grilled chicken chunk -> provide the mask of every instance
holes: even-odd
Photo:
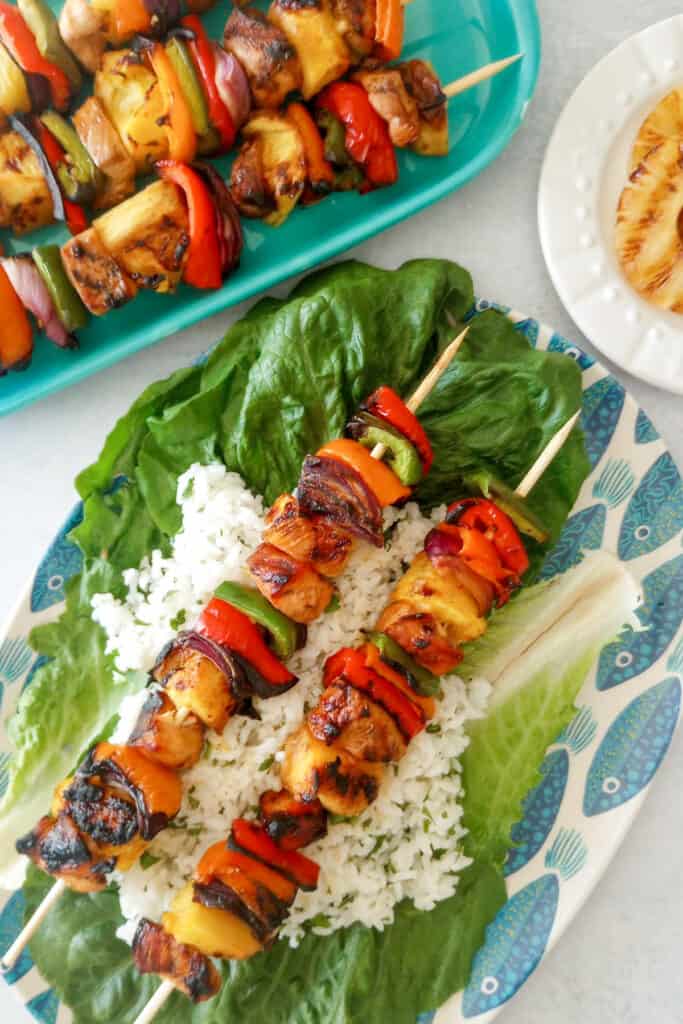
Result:
[[[268,544],[276,547],[292,557],[302,561],[310,560],[316,545],[316,531],[311,521],[302,514],[297,500],[292,494],[282,494],[267,513],[264,541]]]
[[[35,153],[18,133],[11,131],[0,135],[0,227],[11,227],[16,235],[21,235],[51,223],[53,219],[53,205],[49,190]]]
[[[342,36],[355,57],[368,57],[373,49],[375,40],[376,6],[375,0],[332,0],[332,11],[337,30]]]
[[[315,526],[316,544],[311,557],[311,562],[316,570],[323,576],[336,577],[345,569],[354,546],[354,538],[346,531],[321,515],[311,515],[311,521]]]
[[[394,601],[382,613],[377,625],[377,630],[387,634],[421,665],[438,676],[452,672],[462,659],[462,651],[450,643],[444,630],[432,614],[417,611],[408,601]]]
[[[413,144],[413,150],[425,156],[446,156],[449,148],[447,98],[443,92],[438,78],[432,67],[428,62],[416,59],[401,63],[398,67],[407,92],[416,102],[420,120],[418,137]]]
[[[135,192],[135,163],[123,145],[116,129],[106,114],[101,103],[95,96],[90,96],[72,116],[72,120],[81,141],[104,177],[104,184],[98,193],[93,204],[95,209],[106,209],[114,206]]]
[[[95,861],[84,838],[68,816],[63,815],[56,819],[47,815],[39,820],[36,828],[16,842],[17,852],[26,856],[40,869],[64,881],[67,886],[77,892],[97,892],[106,886],[106,873],[114,868],[114,861],[105,862]]]
[[[265,219],[275,211],[275,203],[266,181],[263,159],[263,143],[261,139],[255,138],[240,148],[231,170],[230,189],[232,198],[240,213],[245,217],[257,219]]]
[[[157,975],[169,981],[195,1003],[211,998],[220,990],[221,978],[212,962],[194,947],[179,942],[159,924],[142,919],[136,931],[132,948],[134,962],[138,971],[143,974],[150,973]]]
[[[93,225],[106,248],[129,277],[138,287],[159,292],[173,292],[179,284],[189,240],[189,221],[187,209],[179,189],[172,181],[158,180],[95,220]]]
[[[334,593],[334,587],[319,575],[310,564],[293,558],[270,544],[262,543],[249,558],[247,564],[250,572],[259,590],[274,607],[298,623],[307,624],[318,618],[329,604]]]
[[[95,316],[102,315],[125,304],[135,296],[137,289],[107,249],[95,228],[91,227],[73,238],[62,246],[61,251],[62,260],[66,271],[73,285],[87,309]]]
[[[87,0],[65,0],[60,13],[58,22],[59,30],[63,40],[82,65],[93,74],[98,70],[101,58],[107,44],[107,21],[106,14],[90,4]]]
[[[130,798],[105,786],[76,777],[68,779],[57,791],[50,811],[55,818],[65,813],[83,834],[91,839],[100,848],[118,848],[127,844],[138,834],[138,817],[135,805]]]
[[[128,740],[129,745],[138,747],[151,759],[173,769],[184,770],[193,766],[200,758],[204,741],[204,729],[198,717],[184,708],[179,710],[165,692],[154,691],[149,694],[142,708],[135,726]]]
[[[352,78],[363,86],[374,109],[387,123],[392,143],[398,147],[405,147],[417,142],[420,130],[420,117],[416,101],[407,90],[399,70],[382,67],[370,70],[362,69],[354,73]]]
[[[407,742],[391,715],[366,695],[341,679],[327,688],[320,697],[317,705],[307,718],[309,729],[315,738],[329,745],[338,740],[341,747],[350,755],[363,761],[387,763],[400,760],[407,750]]]
[[[351,53],[338,29],[328,0],[273,0],[268,15],[270,21],[278,27],[294,47],[298,55],[302,71],[301,91],[306,101],[316,95],[328,84],[337,80],[345,74],[351,64]]]
[[[166,123],[166,102],[156,75],[143,62],[142,58],[130,50],[110,51],[103,55],[100,68],[95,75],[94,93],[101,103],[107,116],[117,131],[123,145],[135,163],[136,171],[141,174],[147,173],[152,169],[155,162],[168,156],[168,137]]]
[[[287,790],[283,789],[279,791],[269,790],[262,794],[259,800],[259,817],[269,836],[284,850],[299,850],[325,835],[327,830],[326,813],[318,799],[304,803],[294,800]]]
[[[249,80],[254,106],[274,109],[280,107],[289,93],[300,89],[302,82],[302,70],[296,51],[283,31],[270,21],[258,10],[251,8],[241,10],[234,8],[224,28],[223,42],[224,48],[233,54],[241,64]]]
[[[281,776],[283,784],[298,801],[309,801],[317,798],[328,812],[351,817],[362,812],[376,797],[383,773],[383,765],[356,759],[344,749],[340,743],[335,742],[329,745],[315,738],[308,725],[304,724],[288,740],[285,746]]]
[[[238,705],[238,701],[231,691],[226,677],[213,662],[191,648],[175,645],[154,670],[154,676],[164,689],[177,709],[187,709],[208,728],[221,733]]]

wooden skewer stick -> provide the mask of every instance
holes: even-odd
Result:
[[[166,1002],[176,987],[169,980],[164,980],[138,1016],[135,1020],[133,1024],[149,1024]]]
[[[582,410],[578,410],[551,439],[536,461],[527,473],[514,492],[524,499],[534,487],[565,443],[578,420]]]
[[[415,413],[431,392],[442,375],[455,357],[469,330],[468,326],[443,351],[432,368],[422,381],[406,404],[410,411]],[[382,459],[386,451],[386,446],[378,442],[371,451],[371,456],[378,460]]]
[[[22,930],[17,938],[7,951],[0,962],[0,970],[5,973],[11,970],[15,965],[21,954],[54,905],[61,897],[66,888],[65,883],[61,880],[57,880]]]
[[[491,63],[445,86],[442,91],[449,99],[497,75],[510,66],[523,58],[524,53],[519,53],[513,56]]]

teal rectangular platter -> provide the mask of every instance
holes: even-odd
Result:
[[[406,151],[399,152],[400,177],[394,186],[368,195],[338,194],[310,208],[297,210],[281,228],[271,228],[258,221],[244,221],[245,246],[240,266],[218,291],[201,292],[182,285],[175,295],[140,294],[128,306],[91,321],[81,333],[79,351],[59,350],[43,336],[37,336],[32,364],[25,370],[0,377],[0,414],[9,413],[111,366],[131,354],[224,309],[256,295],[288,277],[307,270],[420,211],[470,181],[502,152],[521,123],[536,85],[540,61],[540,29],[534,0],[412,0],[406,11],[405,57],[430,59],[445,84],[488,63],[521,52],[525,58],[489,82],[484,83],[449,101],[450,151],[446,158],[422,158]],[[69,236],[64,226],[53,226],[17,240],[9,236],[1,240],[8,252],[19,252],[45,241],[63,243]],[[204,19],[212,38],[220,39],[231,5],[222,0]],[[220,169],[226,172],[230,161],[217,161]],[[58,10],[62,0],[53,0],[52,6]]]

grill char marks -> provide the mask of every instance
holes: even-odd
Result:
[[[161,925],[143,919],[138,926],[133,943],[133,957],[137,970],[141,973],[153,973],[169,980],[195,1003],[212,998],[220,989],[221,981],[220,976],[210,960],[195,948],[176,941]]]

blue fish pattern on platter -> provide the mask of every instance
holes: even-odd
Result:
[[[11,639],[7,637],[0,645],[0,683],[3,687],[14,683],[27,671],[33,656],[29,646],[23,637],[16,637]]]
[[[618,553],[622,560],[628,561],[649,553],[671,540],[683,527],[683,487],[679,473],[670,455],[667,451],[658,458],[643,477],[626,510],[620,531]]]
[[[627,499],[633,490],[635,483],[635,476],[629,464],[623,459],[609,459],[604,469],[593,487],[592,492],[594,497],[605,502],[609,509],[613,509],[617,507]]]
[[[431,1011],[419,1014],[416,1021],[416,1024],[431,1024],[434,1019],[436,1015],[436,1011]]]
[[[660,435],[643,409],[639,409],[636,420],[635,429],[635,440],[637,444],[646,444],[660,439]]]
[[[588,774],[583,805],[584,813],[589,817],[607,812],[631,799],[641,792],[654,776],[670,744],[679,717],[681,698],[681,684],[678,678],[672,677],[654,686],[633,700],[612,723],[596,752]]]
[[[565,749],[548,752],[540,770],[542,778],[535,788],[529,792],[524,801],[522,820],[514,825],[510,836],[515,846],[509,851],[504,870],[506,877],[511,875],[526,865],[542,847],[554,826],[565,792],[569,771],[569,757]]]
[[[582,562],[587,551],[599,550],[602,546],[606,523],[606,507],[600,503],[580,511],[569,518],[557,543],[544,562],[539,579],[549,579]]]
[[[42,1024],[55,1024],[59,1008],[59,999],[56,993],[53,989],[49,989],[30,1000],[27,1004],[27,1008],[34,1017]]]
[[[26,678],[22,687],[22,692],[30,686],[40,668],[51,661],[52,657],[44,655],[39,655],[32,666]]]
[[[623,410],[625,398],[625,391],[613,377],[606,377],[596,382],[584,391],[581,424],[585,432],[586,448],[591,467],[595,467],[607,449],[613,437]]]
[[[575,360],[579,366],[584,371],[591,368],[595,364],[595,360],[579,348],[568,341],[558,334],[554,334],[551,339],[547,347],[549,351],[553,351],[562,353]]]
[[[665,651],[677,632],[683,620],[683,555],[680,555],[658,567],[644,579],[642,586],[644,601],[635,613],[643,628],[637,631],[630,625],[624,629],[617,640],[605,646],[601,653],[598,665],[596,684],[598,690],[603,691],[619,685],[639,675],[653,665]]]
[[[545,874],[518,892],[507,902],[487,929],[485,943],[475,957],[469,983],[463,994],[463,1017],[470,1018],[488,1012],[505,1003],[513,996],[534,970],[544,954],[556,915],[559,896],[559,884],[556,874]]]
[[[580,833],[573,829],[561,828],[546,854],[544,863],[547,868],[557,870],[563,880],[568,881],[581,871],[587,860],[588,853],[586,845]]]
[[[579,754],[591,744],[596,735],[598,726],[590,707],[586,705],[579,709],[572,721],[563,729],[556,741],[558,745],[562,744],[575,754]]]
[[[10,898],[0,912],[0,946],[4,952],[16,938],[22,930],[25,907],[25,900],[22,890],[17,890]],[[24,949],[13,969],[2,976],[8,984],[14,984],[27,974],[34,965],[28,949]]]
[[[80,502],[74,509],[58,535],[53,542],[39,566],[34,579],[30,602],[31,612],[42,611],[64,600],[65,596],[64,584],[82,568],[82,555],[78,547],[67,539],[68,533],[83,521],[83,506]]]
[[[515,323],[515,330],[525,336],[532,348],[536,348],[538,342],[539,332],[539,325],[538,321],[531,319],[526,319]]]

